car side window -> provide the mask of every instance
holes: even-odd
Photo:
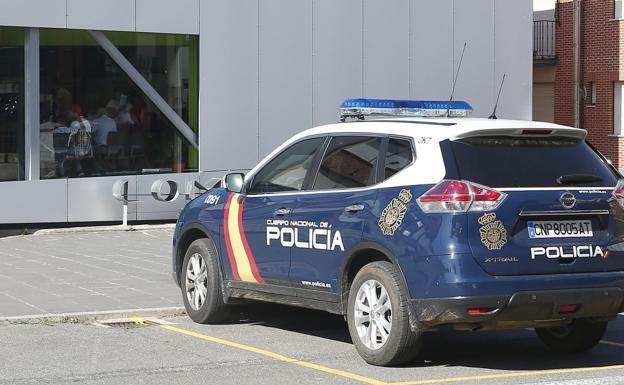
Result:
[[[362,136],[338,136],[332,138],[330,143],[320,165],[319,170],[313,185],[313,190],[353,188],[370,186],[376,183],[380,149],[381,148],[382,138],[378,137]]]
[[[289,147],[270,161],[255,175],[247,192],[251,194],[278,192],[301,191],[308,171],[312,165],[315,156],[324,142],[325,138],[321,137],[317,137],[298,142]]]
[[[388,146],[385,158],[384,174],[384,180],[389,178],[408,166],[413,162],[414,158],[412,146],[409,140],[394,138],[390,138],[388,142]]]

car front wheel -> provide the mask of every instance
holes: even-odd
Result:
[[[374,262],[365,266],[358,272],[351,286],[349,295],[347,319],[351,338],[358,352],[363,359],[370,364],[381,366],[390,366],[402,364],[413,360],[418,353],[421,342],[421,335],[412,331],[409,324],[408,305],[408,296],[401,282],[399,272],[390,262]]]
[[[181,286],[184,304],[188,315],[194,321],[198,323],[221,323],[229,317],[228,306],[224,303],[217,254],[214,245],[210,239],[198,239],[189,246],[186,252],[182,267]]]

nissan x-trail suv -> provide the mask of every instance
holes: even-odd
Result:
[[[246,174],[227,174],[219,185],[190,202],[180,214],[173,241],[173,277],[180,287],[188,316],[200,324],[224,321],[229,304],[242,298],[294,305],[345,315],[354,346],[365,361],[375,365],[396,365],[412,360],[418,352],[423,333],[448,325],[458,329],[479,330],[510,328],[535,328],[538,338],[555,351],[580,352],[594,347],[601,339],[609,322],[624,310],[624,185],[618,172],[586,140],[585,130],[545,123],[464,118],[471,110],[467,103],[370,100],[345,101],[341,112],[346,122],[309,129],[286,141]]]

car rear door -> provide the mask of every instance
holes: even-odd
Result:
[[[470,137],[448,143],[457,167],[458,178],[494,188],[507,194],[501,205],[493,212],[468,212],[468,239],[473,256],[485,271],[493,275],[553,274],[615,271],[624,270],[624,256],[620,242],[623,238],[622,209],[612,198],[612,191],[619,178],[618,173],[584,141],[572,137],[532,134],[522,136]]]
[[[332,137],[318,168],[318,172],[311,182],[310,192],[299,196],[298,204],[291,217],[291,225],[295,234],[291,257],[290,280],[295,287],[299,287],[298,295],[318,299],[330,299],[334,296],[324,296],[323,292],[336,294],[338,290],[338,276],[348,254],[360,243],[364,226],[369,223],[376,223],[376,219],[372,218],[370,210],[374,205],[378,192],[373,186],[381,177],[382,170],[379,164],[380,153],[382,145],[386,139],[379,136],[354,135]]]

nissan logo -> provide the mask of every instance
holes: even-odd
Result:
[[[560,202],[563,208],[568,209],[570,209],[574,207],[577,201],[574,195],[568,192],[565,193],[560,196]]]

